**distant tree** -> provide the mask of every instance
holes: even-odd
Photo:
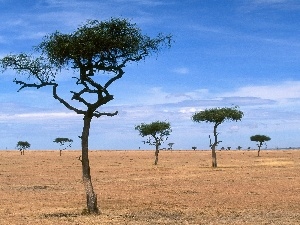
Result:
[[[24,150],[28,149],[29,147],[30,149],[31,144],[29,142],[25,141],[18,141],[17,146],[16,144],[16,148],[21,152],[21,155],[24,155]]]
[[[238,146],[237,149],[240,150],[243,148],[240,146]]]
[[[246,148],[249,150],[252,148],[250,147]]]
[[[227,147],[227,150],[231,150],[231,147]]]
[[[221,150],[225,150],[225,148],[223,147],[221,147]]]
[[[261,148],[264,143],[264,142],[272,140],[271,139],[271,138],[265,135],[254,135],[250,137],[250,140],[253,141],[258,142],[257,147],[258,145],[258,156],[260,156],[260,152]]]
[[[70,110],[83,116],[83,126],[81,138],[82,154],[81,160],[82,166],[82,177],[87,200],[87,207],[84,212],[88,214],[97,214],[100,212],[97,204],[97,195],[95,194],[90,173],[90,168],[88,152],[88,147],[89,135],[92,118],[98,118],[102,116],[115,116],[119,112],[101,112],[97,109],[113,100],[114,96],[110,93],[109,89],[114,82],[124,76],[124,69],[130,62],[138,62],[144,59],[153,53],[158,53],[162,47],[170,47],[172,37],[168,35],[159,34],[154,38],[142,34],[141,30],[134,24],[125,19],[113,18],[107,21],[90,20],[70,34],[63,34],[57,31],[45,37],[44,41],[35,48],[36,52],[29,54],[22,53],[17,55],[8,55],[0,60],[0,65],[4,70],[8,69],[12,69],[21,75],[25,75],[25,79],[16,79],[13,81],[21,86],[19,90],[29,87],[37,88],[48,87],[52,88],[52,96]],[[56,79],[58,74],[65,73],[67,69],[73,69],[76,73],[70,73],[63,74],[72,76],[75,85],[74,89],[70,91],[70,95],[68,99],[59,94],[59,79]]]
[[[63,138],[60,137],[56,138],[53,142],[60,144],[60,150],[59,148],[60,152],[60,157],[63,149],[64,151],[67,147],[71,147],[73,140],[68,138]],[[66,144],[68,145],[65,145]]]
[[[195,151],[197,148],[198,147],[194,146],[191,148]]]
[[[155,158],[154,165],[157,165],[158,161],[159,147],[162,143],[168,139],[168,137],[172,131],[171,126],[169,122],[156,121],[149,124],[142,123],[142,124],[135,126],[135,130],[138,130],[140,135],[144,137],[148,136],[148,139],[143,143],[146,143],[150,145],[155,145],[156,148],[155,153]]]
[[[172,150],[173,150],[173,145],[176,143],[168,143],[169,148],[167,149]]]
[[[212,167],[217,167],[216,146],[222,141],[218,141],[218,138],[217,127],[224,122],[228,120],[229,121],[240,121],[243,116],[243,112],[239,110],[238,111],[238,106],[234,106],[236,107],[228,108],[229,107],[219,108],[206,109],[203,111],[197,112],[192,116],[192,120],[195,122],[206,122],[213,123],[214,127],[213,131],[214,139],[213,144],[210,140],[210,146],[212,150]]]

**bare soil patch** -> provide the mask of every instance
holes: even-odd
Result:
[[[206,224],[300,224],[300,151],[294,150],[287,150],[261,151],[261,157],[257,157],[257,151],[217,151],[218,169],[211,168],[211,151],[160,151],[158,166],[154,166],[154,151],[90,151],[91,173],[101,212],[99,216],[92,216],[80,215],[85,205],[85,197],[83,185],[81,181],[81,164],[78,158],[80,151],[64,151],[60,157],[58,151],[35,151],[29,150],[22,157],[18,151],[0,151],[0,224],[41,224],[45,225],[56,224],[84,225],[98,224]]]

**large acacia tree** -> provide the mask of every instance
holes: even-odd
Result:
[[[222,141],[218,141],[218,138],[217,127],[221,124],[226,121],[240,121],[243,116],[243,112],[239,110],[237,106],[229,108],[230,107],[216,108],[206,109],[203,111],[197,112],[192,116],[192,120],[195,122],[203,122],[212,123],[214,124],[213,133],[214,137],[213,141],[214,142],[210,141],[210,145],[212,152],[212,167],[217,167],[217,165],[216,146]]]
[[[115,98],[109,91],[111,84],[123,76],[125,66],[131,62],[137,62],[144,59],[152,53],[156,53],[163,47],[170,47],[171,36],[167,35],[159,34],[154,38],[144,35],[137,26],[126,19],[113,18],[106,21],[89,21],[70,34],[64,34],[57,31],[45,37],[41,44],[36,47],[34,54],[29,54],[23,53],[15,55],[9,55],[1,59],[0,63],[4,69],[13,69],[18,73],[25,76],[24,79],[15,79],[14,82],[20,85],[20,90],[24,88],[40,88],[48,86],[52,87],[52,96],[67,108],[83,116],[83,128],[81,136],[82,152],[81,158],[83,179],[87,200],[87,213],[99,213],[99,209],[97,205],[97,196],[94,192],[90,171],[88,152],[88,146],[90,126],[93,117],[98,118],[102,116],[115,116],[119,112],[102,112],[98,111],[99,107],[103,106]],[[74,90],[70,90],[70,99],[63,97],[59,93],[59,84],[57,79],[57,75],[65,72],[65,69],[72,69],[78,74],[72,77],[74,82],[77,86]],[[102,76],[107,73],[110,76]],[[103,81],[104,77],[108,78]]]
[[[148,124],[144,123],[143,123],[139,125],[135,126],[135,129],[139,131],[139,133],[142,137],[146,137],[147,135],[148,139],[143,143],[146,143],[150,145],[155,145],[156,150],[155,151],[155,158],[154,165],[157,165],[158,162],[159,148],[162,143],[167,140],[172,130],[171,131],[171,126],[169,122],[157,121]]]

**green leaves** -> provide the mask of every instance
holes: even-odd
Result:
[[[266,141],[270,141],[271,139],[271,138],[265,135],[254,135],[250,137],[250,140],[253,141],[262,143]]]
[[[152,39],[146,35],[142,35],[141,30],[134,24],[125,19],[113,18],[111,20],[105,21],[101,21],[93,20],[89,21],[84,25],[80,27],[74,32],[70,34],[63,34],[56,32],[46,37],[45,39],[37,48],[47,55],[56,66],[63,66],[72,63],[75,67],[80,68],[81,64],[92,62],[95,64],[94,69],[101,70],[105,69],[108,71],[114,69],[111,67],[125,66],[125,63],[129,61],[138,61],[144,58],[152,52],[157,52],[163,44],[170,46],[171,36],[165,36],[160,34],[155,38]]]
[[[158,121],[148,124],[143,123],[140,125],[138,125],[134,128],[139,131],[141,136],[143,137],[148,135],[155,136],[156,134],[160,134],[169,135],[171,131],[170,124],[169,122],[165,122]]]
[[[30,146],[31,146],[29,142],[25,141],[18,141],[17,146],[15,146],[19,149],[17,150],[24,150],[28,148],[30,148]]]
[[[3,57],[5,58],[0,59],[0,65],[3,69],[4,70],[11,69],[15,70],[18,74],[20,74],[24,75],[28,77],[28,79],[32,78],[36,78],[40,83],[49,83],[55,80],[56,71],[43,56],[38,57],[34,57],[30,55],[23,53],[20,54],[16,55],[10,55]]]
[[[68,138],[61,138],[60,137],[56,138],[53,142],[58,143],[61,145],[63,145],[68,142],[71,142],[69,143],[73,142],[73,140]]]
[[[171,36],[159,34],[154,39],[142,34],[141,30],[134,24],[125,19],[113,18],[107,21],[92,20],[81,26],[76,30],[69,34],[63,34],[57,31],[45,37],[41,44],[36,47],[34,54],[30,54],[8,55],[0,60],[0,65],[4,70],[11,69],[22,75],[28,76],[26,81],[24,77],[13,80],[15,83],[21,86],[20,90],[27,87],[41,88],[47,86],[52,86],[52,96],[69,109],[74,111],[79,114],[84,114],[92,117],[109,116],[114,116],[118,112],[110,113],[96,111],[99,107],[106,104],[113,99],[113,95],[109,93],[108,88],[109,86],[124,75],[124,68],[129,62],[138,61],[143,59],[154,52],[158,52],[164,44],[169,47],[171,42]],[[77,86],[76,91],[70,90],[72,95],[70,100],[74,100],[80,103],[82,107],[78,108],[74,106],[68,101],[60,97],[58,93],[58,84],[55,79],[57,74],[65,72],[62,68],[72,69],[78,71],[78,75],[72,77]],[[108,78],[93,78],[96,74],[109,73]],[[94,96],[88,99],[87,95]]]
[[[238,110],[238,106],[234,106],[236,107],[227,108],[229,107],[220,108],[216,108],[206,109],[205,110],[200,112],[196,112],[192,117],[192,120],[195,122],[209,122],[214,123],[218,125],[222,123],[227,120],[232,121],[240,121],[243,116],[244,115],[242,111]]]
[[[145,142],[151,145],[160,145],[164,140],[164,138],[168,139],[167,138],[170,134],[172,132],[170,123],[168,122],[156,121],[149,124],[142,123],[142,124],[135,126],[135,130],[138,130],[140,134],[142,137],[149,136],[150,136],[149,139]],[[155,139],[152,142],[151,138]]]

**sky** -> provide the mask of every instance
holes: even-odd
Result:
[[[245,148],[257,148],[256,143],[249,140],[251,135],[262,134],[272,138],[267,144],[267,149],[274,148],[299,147],[300,109],[300,1],[296,0],[88,0],[38,0],[34,1],[12,0],[0,0],[0,58],[10,54],[33,52],[33,47],[38,45],[45,36],[56,31],[69,34],[89,20],[107,20],[113,17],[125,18],[136,24],[144,34],[154,38],[158,33],[172,34],[174,41],[170,49],[164,49],[157,55],[153,55],[138,63],[132,63],[127,65],[123,78],[111,85],[110,91],[115,99],[102,107],[99,111],[110,112],[119,111],[118,116],[94,118],[91,125],[89,145],[90,150],[152,149],[155,147],[142,144],[144,140],[133,127],[142,123],[149,123],[157,120],[171,122],[172,132],[168,139],[161,147],[168,147],[168,143],[174,143],[173,149],[190,149],[195,146],[199,149],[209,149],[209,137],[213,131],[213,124],[192,122],[191,117],[194,113],[210,108],[238,106],[245,116],[239,122],[225,122],[218,127],[218,137],[221,142],[218,147]],[[34,150],[59,149],[58,144],[52,141],[59,136],[73,139],[72,149],[80,149],[81,142],[77,136],[81,135],[83,123],[82,116],[70,111],[52,97],[51,89],[47,88],[38,89],[28,88],[18,92],[19,86],[12,82],[18,76],[12,70],[0,74],[0,149],[16,149],[17,141],[28,141]],[[69,74],[58,76],[59,94],[67,97],[74,81]]]

